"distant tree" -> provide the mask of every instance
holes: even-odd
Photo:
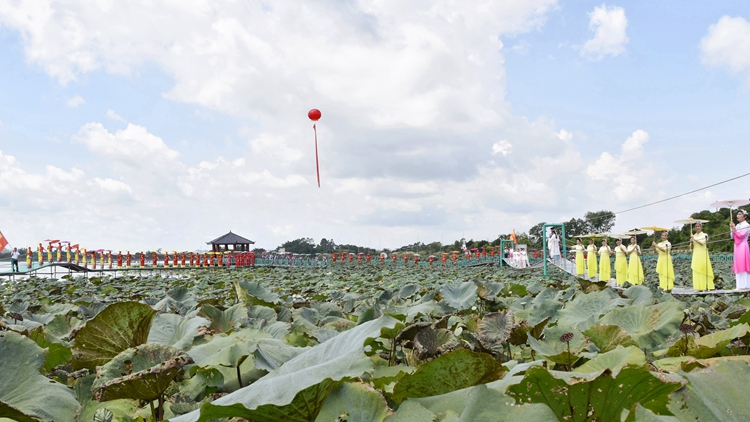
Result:
[[[290,241],[285,242],[280,246],[287,252],[303,254],[310,254],[314,253],[317,245],[315,241],[311,238],[301,238]]]
[[[614,226],[616,218],[614,212],[603,210],[601,211],[593,212],[589,211],[584,216],[589,231],[593,233],[602,233],[607,232]]]
[[[565,232],[566,236],[571,237],[586,234],[589,230],[588,224],[585,220],[581,219],[572,218],[572,219],[564,223],[565,227]]]
[[[545,235],[542,231],[543,226],[547,222],[540,222],[530,228],[528,232],[529,244],[535,247],[542,247],[543,237]]]

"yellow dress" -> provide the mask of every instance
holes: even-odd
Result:
[[[597,259],[597,250],[595,245],[590,244],[587,248],[587,254],[588,274],[588,278],[592,279],[596,277],[598,272]]]
[[[610,247],[606,246],[602,246],[598,252],[600,257],[599,262],[599,281],[607,281],[611,279]]]
[[[637,285],[642,284],[644,280],[644,274],[642,265],[639,254],[640,252],[640,247],[637,245],[631,245],[627,248],[629,257],[628,272],[628,281],[630,284]]]
[[[713,283],[714,275],[706,244],[708,237],[703,231],[694,235],[692,264],[691,267],[693,271],[693,288],[696,290],[711,290],[715,288]]]
[[[584,254],[584,249],[582,245],[576,245],[575,247],[576,275],[584,275],[586,271],[585,261]]]
[[[671,256],[671,243],[668,241],[663,241],[657,244],[657,248],[658,258],[656,267],[656,271],[659,276],[659,284],[661,289],[668,290],[673,290],[675,277]]]
[[[619,286],[621,286],[627,281],[628,277],[628,264],[625,246],[620,245],[615,248],[615,265],[616,281]]]

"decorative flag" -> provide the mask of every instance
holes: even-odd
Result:
[[[512,240],[514,245],[517,244],[517,237],[515,231],[515,229],[513,229],[511,235],[510,234],[510,239]]]
[[[9,244],[8,242],[1,232],[0,233],[0,251],[1,251]]]

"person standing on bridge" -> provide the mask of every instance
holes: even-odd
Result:
[[[12,253],[11,254],[11,266],[12,272],[20,272],[18,265],[18,261],[20,254],[17,249],[18,248],[14,248]]]
[[[748,212],[743,209],[738,209],[736,216],[738,223],[737,225],[730,221],[731,234],[734,239],[734,257],[732,269],[736,276],[736,289],[750,289],[750,248],[748,245],[748,238],[750,235],[750,225],[747,221],[748,217]]]
[[[586,269],[584,254],[584,248],[580,238],[576,239],[576,245],[574,250],[571,252],[575,252],[576,275],[581,276],[585,275]]]
[[[691,266],[693,273],[693,289],[700,291],[714,289],[714,275],[707,247],[708,235],[702,231],[702,224],[699,222],[695,224],[695,234],[692,235],[690,241],[693,246],[693,254]]]
[[[594,238],[593,237],[589,239],[589,244],[587,250],[588,277],[593,280],[597,276],[598,272],[597,257],[597,249],[594,242]]]
[[[598,252],[599,258],[599,281],[609,281],[611,278],[611,268],[610,257],[612,253],[611,249],[608,245],[606,239],[603,239],[601,245]]]
[[[627,248],[622,244],[622,239],[617,238],[616,242],[615,253],[615,268],[616,282],[618,286],[622,286],[627,281],[628,275]]]
[[[631,244],[627,249],[627,254],[629,255],[628,272],[628,282],[633,285],[638,285],[643,283],[644,279],[644,272],[640,257],[641,249],[637,243],[637,239],[634,234],[630,239]]]
[[[674,288],[674,282],[675,278],[671,255],[671,243],[667,240],[668,236],[667,230],[661,233],[661,242],[657,244],[654,240],[652,244],[658,254],[658,258],[656,267],[656,271],[659,276],[659,282],[660,288],[668,292]]]
[[[560,239],[553,227],[550,232],[550,236],[548,236],[547,241],[550,258],[555,259],[560,258],[561,255],[560,250]]]

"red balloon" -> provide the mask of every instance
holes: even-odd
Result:
[[[321,112],[317,109],[313,109],[308,112],[308,116],[310,120],[314,121],[318,121],[321,117]]]

